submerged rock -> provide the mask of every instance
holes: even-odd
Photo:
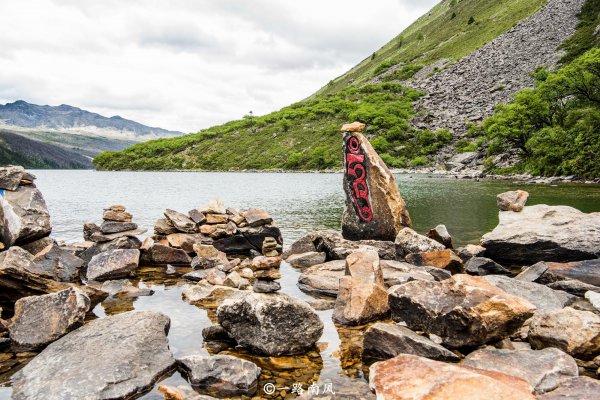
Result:
[[[32,296],[19,299],[15,304],[15,312],[8,329],[11,340],[20,346],[28,348],[38,348],[52,342],[81,325],[90,306],[90,299],[80,290],[73,288],[69,288],[59,292],[40,296]]]
[[[376,240],[393,240],[403,227],[411,226],[411,220],[405,203],[399,192],[394,176],[362,133],[358,132],[344,132],[344,178],[343,185],[346,196],[346,205],[342,220],[342,234],[346,239],[355,240],[367,239]]]
[[[30,186],[22,186],[13,191],[3,191],[0,195],[0,240],[7,248],[13,245],[25,244],[50,235],[52,228],[51,229],[50,216],[45,202],[41,193],[37,188]]]
[[[570,307],[543,313],[537,313],[531,321],[529,325],[529,341],[533,348],[538,349],[549,347],[556,347],[579,359],[586,360],[590,360],[600,354],[600,316],[588,311],[582,311],[574,309]]]
[[[205,356],[199,355],[193,355],[177,359],[178,364],[189,379],[190,383],[197,388],[210,394],[222,397],[245,396],[253,396],[256,392],[258,388],[258,378],[262,370],[252,362],[228,355]]]
[[[422,331],[440,336],[444,344],[452,347],[475,346],[501,339],[515,332],[535,312],[535,306],[523,299],[509,294],[490,284],[482,278],[468,275],[456,275],[451,278],[440,282],[415,281],[399,286],[390,293],[389,302],[394,321],[404,321],[410,329]]]
[[[529,196],[529,192],[519,190],[502,193],[497,196],[497,205],[501,211],[506,211],[521,212],[525,205]]]
[[[499,225],[491,232],[483,236],[481,244],[486,248],[486,256],[499,262],[532,264],[541,261],[554,261],[559,262],[574,261],[597,258],[600,256],[600,215],[586,214],[572,207],[560,206],[537,205],[525,207],[521,213],[507,212],[499,212]]]
[[[376,393],[378,399],[393,400],[465,399],[476,400],[533,400],[532,389],[528,382],[516,377],[498,372],[480,370],[465,366],[440,362],[413,355],[402,354],[390,360],[377,362],[370,367],[369,385]]]
[[[183,300],[191,304],[214,303],[219,303],[221,302],[230,296],[238,292],[237,289],[225,286],[218,286],[201,282],[198,284],[187,287],[182,293]]]
[[[88,280],[97,280],[97,281],[126,278],[132,275],[139,265],[140,251],[133,249],[119,249],[117,250],[110,250],[94,256],[88,265],[87,270],[87,276]]]
[[[479,369],[500,372],[527,380],[534,389],[537,394],[544,393],[555,389],[566,379],[578,376],[578,366],[573,358],[559,349],[553,348],[547,348],[542,350],[518,350],[482,349],[469,354],[464,361],[464,365]]]
[[[66,398],[81,399],[107,399],[128,398],[152,387],[156,380],[172,368],[175,362],[168,347],[167,333],[169,329],[170,319],[164,315],[156,312],[138,311],[97,319],[68,334],[50,345],[12,377],[13,400],[61,400]]]
[[[228,299],[217,309],[218,321],[238,343],[254,352],[270,356],[276,356],[301,354],[312,348],[322,335],[323,329],[323,324],[314,310],[304,301],[281,294],[262,294],[250,292],[246,294]]]
[[[424,337],[419,335],[407,328],[396,324],[386,323],[376,323],[367,329],[364,336],[363,347],[363,357],[368,360],[386,360],[397,356],[401,354],[409,354],[416,355],[439,361],[459,362],[460,358],[452,352]]]

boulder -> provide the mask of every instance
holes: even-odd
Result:
[[[447,247],[435,240],[419,234],[410,228],[403,228],[398,234],[395,239],[396,258],[401,259],[412,253],[419,253],[433,251],[443,250]]]
[[[197,262],[194,263],[194,269],[204,269],[217,267],[219,265],[225,264],[228,262],[227,257],[225,253],[220,251],[212,245],[208,245],[197,243],[193,245],[193,250],[197,257]]]
[[[256,392],[258,388],[258,378],[262,370],[256,364],[239,358],[227,355],[206,356],[200,355],[193,355],[177,359],[178,366],[182,369],[192,385],[203,392],[221,397],[253,396]]]
[[[572,207],[561,206],[535,205],[526,207],[520,213],[510,212],[499,212],[499,225],[491,232],[483,236],[481,244],[486,248],[486,256],[499,262],[509,264],[531,264],[541,261],[567,262],[598,258],[600,254],[600,215],[586,214]]]
[[[536,394],[544,393],[555,389],[566,379],[578,376],[579,372],[576,361],[570,356],[557,348],[547,348],[542,350],[521,350],[481,349],[469,354],[464,361],[464,365],[479,369],[500,372],[527,380],[534,389]]]
[[[534,282],[538,280],[546,271],[549,267],[543,262],[539,262],[529,267],[528,267],[518,274],[514,279],[527,282]]]
[[[90,299],[80,290],[73,288],[69,288],[62,291],[45,295],[21,298],[15,304],[14,315],[9,326],[9,332],[11,340],[18,345],[26,348],[35,349],[46,345],[56,340],[72,330],[82,325],[86,314],[90,306]]]
[[[63,249],[55,243],[46,250],[34,258],[33,265],[29,270],[31,272],[47,278],[63,282],[74,282],[79,281],[80,272],[84,264],[82,259],[74,255],[69,251]]]
[[[548,283],[548,287],[558,291],[563,291],[579,297],[584,297],[587,292],[595,292],[600,293],[600,287],[592,285],[582,282],[578,280],[570,279]]]
[[[434,400],[457,399],[482,400],[533,400],[532,389],[528,382],[520,378],[498,372],[480,370],[466,366],[441,362],[413,355],[403,354],[389,360],[377,362],[371,366],[369,376],[369,385],[376,393],[378,399],[393,400]]]
[[[446,248],[451,249],[453,248],[451,235],[449,233],[445,225],[442,224],[438,225],[427,233],[426,236],[444,245]]]
[[[207,279],[209,272],[213,269],[202,269],[200,270],[195,270],[191,272],[187,273],[183,275],[183,278],[191,281],[198,282]]]
[[[161,264],[184,265],[191,264],[192,260],[188,254],[183,250],[174,248],[161,244],[155,243],[149,250],[142,253],[141,262],[144,264]]]
[[[238,344],[248,348],[253,352],[270,356],[276,356],[300,354],[305,352],[312,348],[323,333],[323,324],[314,310],[304,301],[281,294],[262,294],[250,292],[244,295],[233,297],[225,300],[217,310],[218,323],[226,329],[230,336],[234,338]]]
[[[380,319],[384,317],[389,313],[388,296],[387,291],[381,283],[369,282],[361,277],[349,276],[344,276],[339,281],[339,290],[332,317],[335,322],[344,325],[362,325],[371,321]]]
[[[401,354],[410,354],[420,356],[439,361],[457,362],[461,359],[452,352],[405,327],[396,324],[386,323],[376,323],[367,329],[364,336],[363,345],[363,358],[370,361],[386,360],[397,356]]]
[[[501,211],[506,211],[521,212],[525,205],[529,196],[528,192],[520,190],[511,191],[499,194],[496,199],[497,201],[497,205]]]
[[[198,233],[198,227],[196,223],[190,218],[186,215],[170,209],[166,209],[163,214],[175,228],[179,231],[186,233]]]
[[[445,250],[432,251],[417,253],[412,253],[406,256],[406,261],[417,266],[430,266],[446,270],[452,273],[459,273],[463,272],[463,262],[452,250],[444,249]]]
[[[543,312],[557,310],[561,309],[573,302],[575,298],[568,293],[551,289],[546,286],[532,282],[519,281],[508,277],[496,275],[489,275],[483,279],[507,293],[527,300],[535,306],[537,312]]]
[[[210,224],[226,224],[229,220],[229,216],[226,214],[206,214],[205,219],[206,217],[206,219],[205,223]]]
[[[596,399],[600,390],[600,381],[587,377],[582,376],[568,379],[563,381],[559,388],[550,392],[544,394],[537,397],[538,400],[547,400],[592,399]]]
[[[556,347],[576,358],[584,360],[591,360],[595,357],[600,354],[600,316],[588,311],[582,311],[574,309],[570,307],[543,313],[537,313],[529,324],[529,335],[528,339],[533,348],[538,349],[542,349],[548,347]]]
[[[399,261],[381,260],[381,265],[384,278],[384,282],[387,287],[391,287],[395,285],[401,284],[415,280],[420,280],[431,281],[435,280],[439,281],[448,279],[452,276],[451,273],[445,270],[433,267],[425,266],[417,266],[404,262]]]
[[[119,249],[117,250],[111,250],[99,254],[93,257],[87,267],[87,279],[93,281],[101,281],[115,279],[126,278],[132,275],[139,265],[140,251],[135,249]]]
[[[405,203],[399,192],[394,176],[362,133],[358,132],[345,132],[343,140],[344,168],[344,175],[343,186],[346,196],[346,205],[342,220],[342,234],[346,239],[355,240],[393,240],[402,228],[411,226],[411,220]]]
[[[440,282],[414,281],[397,287],[389,294],[389,303],[393,320],[404,321],[410,329],[440,336],[444,344],[451,347],[474,346],[502,339],[516,331],[535,312],[535,306],[526,300],[509,294],[487,282],[484,278],[461,274]]]
[[[30,186],[22,186],[13,191],[8,191],[0,192],[0,240],[7,248],[13,245],[25,244],[50,235],[51,231],[50,216],[45,202],[41,193],[37,188]]]
[[[326,253],[322,252],[311,251],[310,252],[295,254],[289,256],[286,261],[291,265],[296,268],[300,268],[301,269],[324,263],[326,259]]]
[[[502,275],[511,276],[512,274],[510,270],[508,270],[499,264],[490,259],[483,257],[472,257],[464,264],[464,269],[467,274],[474,275],[482,276],[489,275]]]
[[[480,245],[468,244],[465,246],[457,249],[457,254],[464,262],[468,261],[471,257],[482,257],[485,253],[486,249]]]
[[[83,225],[83,236],[85,241],[92,241],[92,236],[94,233],[98,233],[102,231],[101,230],[99,226],[95,223],[91,222],[88,222]]]
[[[21,166],[16,166],[11,165],[0,168],[0,189],[11,191],[15,191],[19,186],[25,172],[24,168]]]
[[[152,387],[157,380],[173,367],[175,362],[169,349],[167,335],[170,323],[169,318],[160,313],[145,311],[134,311],[97,319],[64,336],[50,345],[12,377],[12,398],[16,400],[42,399],[46,400],[79,399],[111,399],[130,398]]]
[[[257,209],[256,208],[252,208],[248,210],[241,213],[241,214],[245,219],[249,226],[253,227],[271,224],[273,221],[272,217],[266,211]]]
[[[560,263],[549,262],[545,263],[548,268],[539,279],[540,282],[545,283],[549,283],[561,280],[570,279],[575,279],[588,284],[596,286],[600,286],[600,275],[598,272],[600,269],[600,259],[595,259],[576,262]]]

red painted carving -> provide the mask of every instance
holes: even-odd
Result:
[[[367,171],[365,167],[365,156],[358,139],[354,136],[349,136],[346,141],[344,148],[345,164],[345,169],[346,179],[351,190],[352,200],[355,210],[359,218],[365,222],[369,222],[373,219],[373,215],[369,200],[369,188],[366,180],[367,176]]]

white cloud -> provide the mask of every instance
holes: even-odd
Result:
[[[392,38],[433,5],[436,0],[381,0],[370,2],[355,0],[306,0],[302,1],[276,0],[127,0],[30,0],[0,2],[0,104],[21,99],[39,104],[68,104],[109,116],[118,115],[149,125],[191,132],[240,117],[251,110],[257,115],[267,113],[308,96],[330,80],[344,72]]]

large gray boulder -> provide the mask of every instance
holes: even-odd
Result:
[[[479,369],[500,372],[522,378],[529,382],[537,394],[544,393],[555,389],[565,380],[579,375],[577,363],[571,356],[556,348],[548,348],[541,350],[521,350],[481,349],[469,354],[464,361],[464,365]]]
[[[95,320],[72,332],[51,344],[22,369],[12,377],[13,400],[114,399],[130,398],[151,387],[162,376],[173,367],[175,362],[169,349],[167,337],[170,321],[168,317],[160,313],[143,311],[125,313]]]
[[[258,378],[262,370],[257,365],[249,361],[227,355],[206,356],[200,355],[193,355],[177,359],[178,364],[183,371],[188,377],[191,384],[202,391],[215,396],[222,397],[253,396],[256,392],[258,388]]]
[[[291,355],[304,353],[313,347],[320,338],[323,332],[323,324],[316,312],[304,301],[281,294],[263,294],[250,292],[244,295],[235,296],[225,300],[217,310],[218,323],[241,345],[256,353],[271,356]]]
[[[129,277],[138,267],[140,255],[140,251],[135,249],[118,249],[104,252],[94,256],[88,265],[87,270],[87,279],[92,281],[95,280],[99,281],[117,279]]]
[[[13,191],[3,191],[0,195],[0,241],[7,247],[27,243],[48,236],[51,232],[50,216],[46,204],[40,191],[36,188],[32,186],[22,186]]]
[[[499,224],[493,231],[483,236],[481,243],[486,249],[486,256],[499,262],[508,264],[515,263],[533,264],[540,261],[549,261],[564,262],[598,258],[600,254],[600,214],[587,214],[571,207],[561,206],[535,205],[526,207],[520,212],[505,211],[499,213]]]
[[[11,340],[21,346],[28,348],[38,348],[52,342],[81,325],[90,306],[90,300],[81,290],[74,288],[69,288],[59,292],[40,296],[26,297],[18,300],[15,304],[15,312],[8,329]]]
[[[400,354],[411,354],[420,356],[439,361],[458,362],[460,358],[452,352],[407,328],[396,324],[386,323],[376,323],[367,329],[364,336],[363,345],[363,356],[366,360],[373,361],[386,360],[397,356]]]

